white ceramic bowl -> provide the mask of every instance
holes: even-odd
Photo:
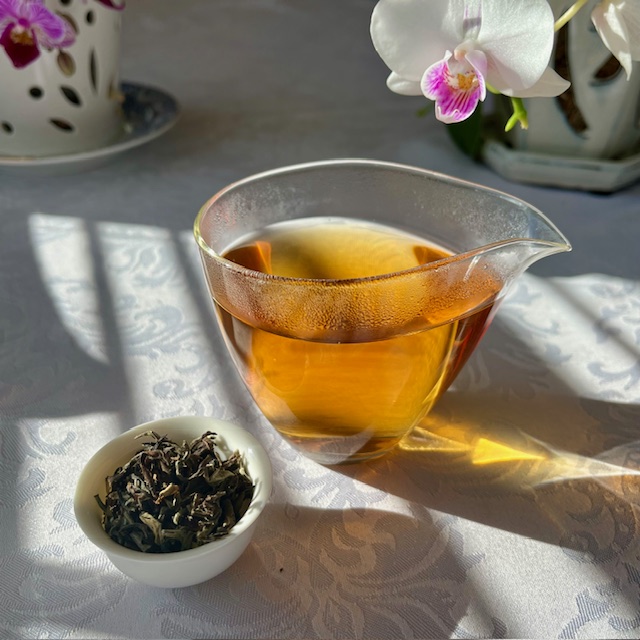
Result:
[[[158,587],[169,588],[189,586],[203,582],[223,572],[239,558],[250,542],[259,516],[270,498],[272,487],[272,468],[266,452],[257,440],[240,426],[224,421],[203,417],[176,417],[149,422],[135,427],[110,441],[91,458],[80,475],[75,493],[74,508],[76,519],[89,540],[102,550],[120,571],[139,582]],[[253,499],[246,513],[224,537],[191,550],[165,553],[146,553],[129,549],[112,540],[102,527],[102,512],[94,497],[98,493],[104,502],[106,495],[106,477],[128,461],[142,448],[141,442],[134,437],[150,429],[177,442],[193,440],[209,430],[221,436],[218,445],[224,455],[237,450],[244,456],[247,471],[255,485]]]

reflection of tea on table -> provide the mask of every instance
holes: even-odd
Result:
[[[312,339],[289,338],[290,332],[264,318],[260,329],[247,325],[216,304],[227,342],[250,391],[264,414],[289,441],[324,463],[340,462],[343,458],[368,458],[387,451],[427,412],[439,394],[458,371],[486,328],[494,296],[500,288],[498,282],[487,290],[486,272],[481,280],[483,305],[468,317],[453,319],[451,313],[442,319],[428,309],[420,309],[409,325],[406,321],[409,292],[399,280],[387,307],[383,334],[371,326],[359,334],[350,327],[343,332],[333,324],[328,331],[325,318],[319,311]],[[223,254],[226,258],[251,269],[278,276],[322,280],[336,280],[368,277],[406,270],[452,255],[442,248],[389,227],[339,218],[315,218],[273,225],[252,236],[241,239]],[[367,300],[367,290],[359,290],[354,300],[346,282],[344,287],[335,287],[335,304],[348,315],[368,305],[380,304],[378,299]]]

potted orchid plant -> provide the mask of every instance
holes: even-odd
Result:
[[[527,150],[578,156],[616,158],[640,146],[640,134],[635,120],[640,90],[640,69],[634,69],[634,61],[640,60],[640,0],[379,0],[373,11],[370,28],[374,47],[391,71],[386,83],[392,91],[405,95],[421,95],[433,103],[436,119],[447,124],[454,140],[468,154],[479,157],[486,143],[489,120],[481,110],[487,94],[495,94],[503,140],[516,147],[523,140]],[[558,124],[549,124],[537,103],[555,114]],[[610,124],[610,130],[595,133],[605,120]],[[632,134],[622,130],[621,122],[628,119]],[[626,101],[619,111],[614,101],[619,97]],[[580,131],[576,127],[576,111],[583,120]],[[566,149],[560,145],[565,139],[570,145]]]
[[[3,79],[3,89],[0,95],[0,154],[7,156],[41,156],[70,153],[95,148],[116,137],[122,128],[122,119],[118,101],[121,12],[124,8],[123,0],[0,0],[0,74]]]

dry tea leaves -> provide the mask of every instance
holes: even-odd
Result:
[[[104,503],[95,496],[103,512],[103,526],[110,537],[119,544],[134,550],[153,553],[172,552],[194,548],[226,535],[247,510],[254,494],[254,486],[245,468],[243,458],[237,451],[227,459],[223,460],[215,443],[218,434],[209,431],[191,442],[179,444],[152,431],[137,437],[150,437],[154,441],[142,444],[142,449],[127,463],[106,479],[107,495]]]

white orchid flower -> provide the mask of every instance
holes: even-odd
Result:
[[[391,90],[406,95],[423,95],[436,102],[436,117],[447,124],[467,119],[486,95],[487,86],[500,93],[514,97],[556,96],[566,90],[570,84],[548,66],[554,40],[554,18],[547,0],[380,0],[374,9],[371,21],[371,36],[377,52],[391,70],[387,83]]]
[[[632,61],[640,59],[640,0],[601,0],[592,11],[591,18],[594,25],[604,44],[618,60],[626,72],[627,79],[631,76]]]

